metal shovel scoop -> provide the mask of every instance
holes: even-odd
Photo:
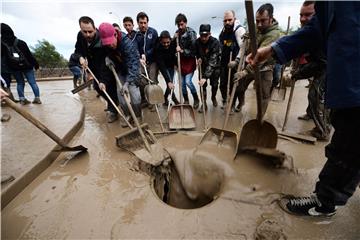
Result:
[[[254,73],[256,90],[257,110],[257,118],[249,121],[243,126],[240,137],[239,148],[255,147],[276,148],[278,139],[277,132],[276,128],[270,123],[263,120],[263,116],[264,114],[263,110],[262,95],[262,82],[260,78],[260,74],[259,69],[256,64],[254,67]],[[249,27],[250,43],[251,43],[252,55],[255,56],[257,52],[257,45],[255,33],[254,15],[253,10],[253,5],[252,1],[245,1],[246,10],[248,23]]]

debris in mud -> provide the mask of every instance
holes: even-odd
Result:
[[[2,114],[1,118],[1,122],[7,122],[11,119],[11,115],[6,113]]]
[[[271,219],[265,219],[264,221],[260,223],[260,224],[256,229],[254,238],[257,240],[283,240],[287,239],[287,238],[283,231],[281,227],[275,220]]]
[[[11,182],[15,180],[15,177],[12,175],[2,175],[1,178],[1,184],[3,184]]]

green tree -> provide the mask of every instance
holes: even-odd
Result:
[[[62,68],[67,66],[67,62],[68,62],[61,54],[57,52],[55,46],[53,45],[48,41],[44,39],[42,41],[38,40],[38,43],[34,46],[36,47],[31,47],[32,50],[35,57],[39,63],[40,67],[45,68],[53,69],[56,68]]]

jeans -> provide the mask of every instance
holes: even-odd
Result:
[[[69,69],[77,80],[79,77],[80,79],[82,71],[81,67],[77,66],[73,66],[69,67]]]
[[[17,90],[20,100],[26,99],[25,98],[24,91],[25,85],[25,83],[24,74],[26,78],[32,89],[35,96],[36,97],[40,97],[40,92],[37,84],[35,78],[34,70],[32,69],[28,70],[26,70],[14,72],[14,75],[17,82]]]
[[[172,68],[168,68],[166,69],[167,73],[166,73],[174,84],[174,81],[173,80],[175,71],[173,67]],[[168,96],[171,92],[171,90],[166,83],[166,89],[164,95],[165,103],[168,102]],[[171,97],[172,97],[172,98],[174,102],[176,98],[175,95],[174,90],[173,93]]]
[[[188,102],[188,94],[186,86],[188,86],[189,87],[192,94],[195,100],[197,98],[197,94],[196,89],[193,83],[192,82],[192,78],[194,74],[194,72],[193,72],[186,75],[185,76],[181,75],[182,81],[182,88],[183,96],[186,102],[187,100]]]
[[[131,82],[128,86],[130,98],[131,105],[136,117],[142,117],[141,104],[141,99],[140,90],[138,86],[133,82]],[[123,110],[125,115],[128,116],[130,115],[130,112],[127,106],[127,104],[119,86],[117,86],[117,94],[121,107]],[[125,80],[125,76],[119,75],[120,80],[122,85],[124,85]]]

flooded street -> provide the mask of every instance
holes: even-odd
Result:
[[[69,152],[62,153],[1,211],[1,239],[31,238],[36,239],[98,239],[153,238],[250,239],[354,239],[360,239],[360,190],[356,192],[345,207],[339,208],[335,217],[318,219],[292,216],[286,213],[279,207],[276,200],[285,194],[306,195],[312,192],[319,172],[325,162],[324,149],[326,142],[318,142],[314,145],[278,138],[277,148],[288,156],[282,168],[276,168],[266,159],[256,155],[239,154],[233,159],[228,152],[219,154],[215,147],[207,149],[198,147],[204,132],[204,122],[201,114],[195,111],[197,128],[193,131],[188,130],[168,135],[157,135],[159,142],[171,156],[170,172],[150,175],[140,167],[134,155],[117,147],[115,137],[130,129],[121,127],[119,121],[107,124],[105,114],[105,101],[96,97],[96,92],[85,90],[75,95],[70,94],[72,81],[40,82],[39,86],[43,93],[43,106],[27,106],[34,116],[38,117],[57,133],[68,132],[80,117],[83,104],[85,116],[82,126],[70,142],[70,146],[81,145],[88,147],[88,152],[79,155]],[[2,174],[9,173],[19,177],[32,167],[24,164],[34,165],[50,152],[54,143],[33,126],[27,123],[12,110],[4,107],[3,111],[13,116],[8,123],[2,123]],[[296,133],[303,133],[313,128],[314,123],[297,120],[297,116],[304,114],[307,104],[307,84],[298,81],[286,130]],[[246,122],[256,117],[255,93],[251,83],[246,95],[246,103],[241,113],[231,114],[227,129],[239,135],[242,127]],[[281,129],[288,99],[283,102],[270,102],[264,119]],[[221,128],[225,110],[214,108],[208,98],[207,124],[212,127]],[[145,109],[143,118],[153,132],[161,131],[156,112]],[[166,108],[159,106],[164,125],[168,126]],[[297,171],[291,171],[291,159]],[[159,176],[169,176],[166,181]],[[194,199],[200,199],[198,204],[194,204]],[[221,103],[221,97],[219,92],[217,98]],[[29,155],[33,161],[26,161]]]

